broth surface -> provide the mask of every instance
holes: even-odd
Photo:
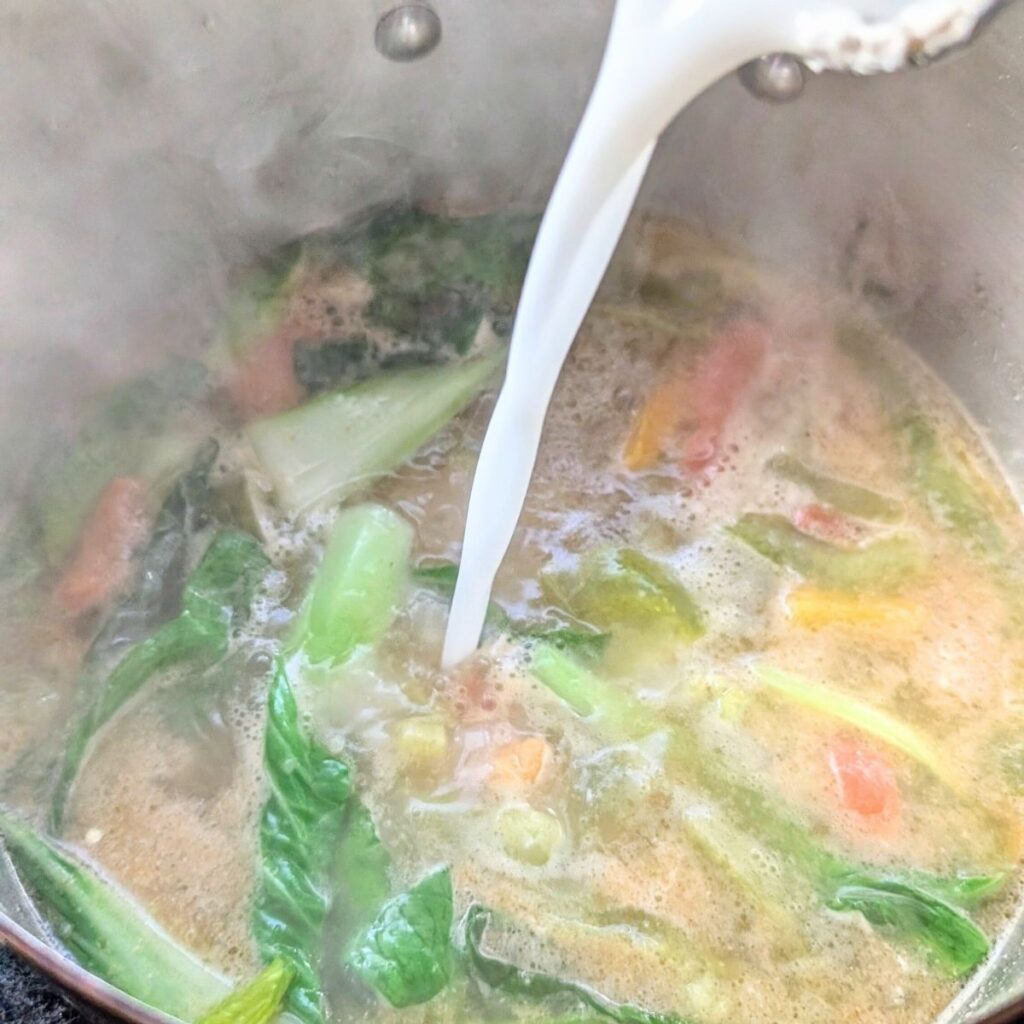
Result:
[[[246,422],[294,403],[295,395],[260,392],[248,408],[220,354],[210,364],[232,386],[178,401],[171,418],[219,441],[206,511],[192,524],[187,559],[194,566],[216,522],[252,531],[272,561],[249,616],[215,664],[158,671],[95,735],[73,786],[62,838],[99,865],[198,957],[234,978],[250,978],[262,961],[251,925],[258,873],[260,813],[267,795],[263,734],[273,659],[282,657],[310,736],[351,765],[356,788],[390,857],[393,892],[406,891],[440,864],[451,868],[456,924],[475,905],[490,911],[484,952],[522,968],[575,983],[613,1002],[708,1024],[796,1021],[923,1022],[934,1018],[962,984],[930,949],[836,901],[834,863],[867,866],[883,875],[1007,876],[969,915],[993,941],[1017,906],[1022,791],[1021,587],[1012,564],[1022,545],[1021,514],[980,438],[946,390],[910,352],[839,298],[780,280],[673,223],[650,221],[630,240],[586,321],[556,392],[524,514],[496,584],[494,613],[477,657],[448,674],[438,669],[449,595],[428,573],[412,571],[385,637],[338,665],[311,665],[291,641],[339,508],[378,502],[414,526],[413,570],[456,562],[472,471],[493,397],[489,393],[431,437],[412,458],[345,497],[295,516],[285,511],[251,444]],[[67,730],[81,708],[82,662],[115,603],[72,617],[52,597],[64,562],[10,577],[0,593],[0,628],[9,657],[0,691],[0,801],[43,823]],[[396,1010],[345,967],[327,931],[321,971],[329,1020],[603,1020],[570,992],[527,997],[484,983],[459,959],[451,983],[429,1001]],[[374,287],[355,269],[310,272],[291,287],[284,316],[288,348],[353,331],[394,356],[404,344],[364,315]],[[552,649],[626,701],[583,715],[538,678],[538,649]],[[796,822],[801,853],[752,806],[761,793],[768,821]],[[110,664],[148,629],[113,648]],[[493,344],[486,324],[471,351]],[[750,538],[772,524],[775,539]]]

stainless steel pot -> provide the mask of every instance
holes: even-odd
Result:
[[[596,69],[610,11],[607,0],[483,5],[465,0],[436,0],[444,41],[424,60],[401,64],[383,59],[373,46],[382,7],[325,0],[180,1],[162,5],[116,0],[9,0],[0,12],[0,491],[12,496],[31,462],[33,446],[9,441],[26,416],[45,424],[62,420],[98,381],[143,365],[165,350],[199,348],[208,337],[224,294],[226,268],[272,243],[342,219],[386,198],[439,194],[453,204],[538,202],[549,190]],[[1018,486],[1024,478],[1024,4],[1010,4],[971,48],[930,69],[872,81],[829,76],[811,80],[799,101],[784,107],[758,103],[731,76],[704,94],[667,132],[643,191],[642,207],[680,213],[714,236],[741,243],[760,257],[861,293],[917,345],[980,422]],[[942,1019],[946,1023],[1024,1019],[1024,919],[1018,918],[993,957]],[[0,938],[80,997],[133,1021],[159,1020],[52,952],[14,892],[1,892]]]

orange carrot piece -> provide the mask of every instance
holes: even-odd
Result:
[[[100,606],[112,597],[126,581],[130,572],[132,554],[146,540],[149,530],[145,483],[135,477],[115,477],[104,487],[82,529],[77,548],[55,589],[56,600],[69,615],[78,616]]]
[[[751,320],[736,320],[725,326],[716,336],[698,363],[692,385],[693,409],[696,428],[684,442],[681,466],[690,473],[699,473],[711,466],[720,454],[721,436],[728,421],[760,370],[769,341],[768,329],[762,323]]]
[[[900,791],[892,769],[884,758],[848,739],[840,739],[833,743],[828,752],[829,764],[838,788],[840,803],[844,808],[864,818],[876,819],[880,822],[890,822],[898,817],[902,803]]]
[[[623,451],[623,461],[627,468],[633,471],[647,469],[656,463],[668,439],[676,432],[685,411],[685,403],[688,381],[684,374],[676,372],[654,389],[636,415]]]
[[[497,749],[494,753],[490,778],[491,783],[501,788],[520,789],[535,784],[548,758],[549,746],[544,738],[537,736],[530,736],[507,743]]]
[[[299,404],[303,397],[303,390],[295,375],[293,361],[296,338],[293,332],[281,331],[255,344],[235,370],[227,385],[233,403],[245,419],[282,412]]]

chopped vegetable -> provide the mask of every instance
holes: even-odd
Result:
[[[856,484],[826,475],[807,465],[788,453],[783,452],[772,457],[768,462],[768,468],[780,476],[807,489],[817,498],[845,514],[868,520],[889,523],[898,521],[902,516],[902,507],[896,500]]]
[[[853,594],[843,591],[822,589],[805,583],[791,591],[786,600],[789,616],[795,624],[808,629],[819,629],[834,625],[846,625],[876,627],[889,627],[909,633],[924,624],[924,608],[910,599],[886,595]]]
[[[648,469],[656,463],[667,445],[676,433],[687,411],[686,403],[692,390],[689,375],[679,370],[668,374],[665,380],[658,384],[635,415],[623,452],[623,461],[626,467],[633,471]]]
[[[418,715],[401,720],[396,725],[392,734],[395,742],[397,755],[404,766],[415,771],[435,771],[447,760],[450,750],[450,744],[447,726],[441,716],[431,715]]]
[[[513,859],[532,866],[542,866],[548,862],[563,838],[562,826],[554,816],[526,805],[505,807],[497,816],[496,827],[497,836],[504,851]]]
[[[561,979],[519,966],[494,954],[485,951],[483,945],[486,930],[491,921],[492,913],[477,903],[468,909],[460,927],[460,944],[466,956],[470,970],[492,988],[512,994],[538,999],[561,994],[570,995],[578,999],[581,1005],[621,1024],[683,1024],[682,1019],[672,1014],[658,1013],[627,1004],[617,1003],[586,985]]]
[[[809,881],[825,904],[835,910],[859,910],[874,924],[888,927],[894,935],[926,949],[940,970],[959,977],[975,967],[987,953],[989,943],[983,932],[960,910],[965,893],[975,906],[971,892],[974,887],[989,896],[1005,885],[1005,872],[973,877],[969,884],[920,872],[853,865],[820,845],[817,837],[767,794],[737,779],[721,755],[710,751],[687,722],[675,718],[667,731],[663,719],[642,703],[560,651],[542,645],[530,652],[530,672],[581,716],[588,718],[601,733],[616,741],[666,730],[669,740],[668,768],[709,793],[738,828],[758,838]]]
[[[793,513],[793,523],[802,532],[829,542],[852,542],[858,539],[859,529],[855,522],[836,510],[816,503],[799,506]]]
[[[447,366],[390,371],[272,418],[254,421],[247,428],[248,436],[282,506],[295,514],[345,497],[375,477],[392,469],[410,456],[477,396],[493,377],[505,355],[497,349],[488,355]]]
[[[82,966],[145,1004],[185,1021],[192,1021],[223,999],[231,988],[225,979],[205,966],[167,934],[134,900],[81,859],[7,812],[0,809],[0,833],[19,875],[33,890],[37,904],[58,937]]]
[[[753,669],[759,680],[776,693],[800,705],[842,721],[887,744],[923,766],[954,789],[958,788],[934,743],[891,715],[856,698],[839,692],[824,684],[802,679],[796,675],[767,665],[758,665]]]
[[[799,531],[783,516],[771,514],[747,513],[730,529],[731,533],[770,561],[791,568],[818,586],[843,590],[895,590],[917,579],[926,568],[926,554],[911,536],[896,535],[855,547],[842,547],[819,540]]]
[[[546,740],[540,736],[527,736],[502,745],[494,752],[490,782],[499,788],[516,790],[533,785],[537,780],[550,757],[550,749]]]
[[[894,430],[902,440],[910,467],[913,485],[926,509],[937,523],[958,534],[975,550],[997,560],[1007,553],[1006,539],[988,503],[969,477],[945,449],[933,425],[921,409],[909,385],[885,351],[878,331],[863,322],[847,320],[837,326],[836,335],[839,346],[852,357],[877,386]]]
[[[579,575],[549,572],[542,576],[541,583],[547,597],[562,610],[603,630],[624,627],[633,628],[646,634],[655,631],[686,643],[693,642],[704,633],[702,613],[685,588],[659,563],[632,549],[620,549],[615,551],[596,551],[585,557]]]
[[[750,320],[735,320],[723,327],[699,359],[694,376],[692,388],[693,412],[697,426],[684,442],[682,464],[689,473],[698,473],[707,469],[720,457],[722,435],[728,421],[760,371],[769,342],[769,332],[763,324]]]
[[[453,970],[451,931],[453,914],[453,896],[449,869],[443,868],[431,873],[406,892],[398,895],[386,902],[377,917],[350,951],[348,961],[358,974],[385,997],[391,1005],[399,1008],[425,1002],[439,993],[450,981]]]
[[[402,589],[408,574],[408,562],[413,540],[412,526],[397,514],[381,506],[368,504],[346,509],[339,516],[333,528],[311,590],[293,629],[291,645],[302,650],[311,663],[329,662],[336,665],[346,661],[358,647],[373,644],[387,631],[397,612]]]
[[[504,333],[520,289],[538,222],[536,217],[504,214],[451,219],[436,216],[417,209],[395,209],[369,223],[364,231],[343,241],[344,255],[366,274],[375,291],[367,312],[370,320],[432,348],[466,353],[482,320],[487,317]]]
[[[831,745],[828,754],[829,765],[837,784],[840,800],[844,808],[864,817],[872,818],[893,819],[899,815],[901,800],[899,787],[892,769],[884,759],[858,744],[841,738]]]
[[[55,596],[65,611],[74,616],[96,609],[112,597],[126,582],[130,573],[132,556],[148,535],[147,498],[145,485],[138,477],[114,477],[104,488],[83,527],[76,551],[57,584]]]
[[[391,894],[390,873],[391,859],[379,837],[371,813],[354,794],[350,797],[333,871],[336,894],[331,910],[331,916],[336,938],[345,957],[356,938],[368,928]]]
[[[108,676],[98,684],[88,679],[83,682],[87,706],[68,743],[51,804],[51,824],[55,831],[61,828],[69,792],[94,736],[109,720],[153,675],[177,663],[212,664],[227,653],[232,628],[247,618],[257,585],[270,565],[268,559],[252,536],[236,531],[224,531],[216,535],[187,584],[182,597],[180,614],[147,639],[130,649]]]
[[[178,414],[187,402],[196,400],[205,385],[205,371],[193,361],[177,360],[151,376],[128,381],[109,390],[93,403],[72,442],[61,444],[37,467],[37,482],[32,495],[30,514],[40,523],[42,550],[51,565],[61,564],[74,548],[90,509],[94,508],[102,491],[112,478],[124,476],[141,477],[152,486],[187,463],[198,442],[193,426],[194,417],[187,419],[188,427],[182,431]]]
[[[296,702],[282,664],[278,664],[268,697],[268,717],[263,759],[269,783],[269,796],[263,807],[259,830],[260,862],[253,916],[253,932],[259,953],[266,964],[280,958],[296,972],[286,998],[286,1009],[305,1024],[323,1024],[324,1012],[319,976],[322,937],[329,906],[328,889],[332,861],[341,837],[352,786],[348,766],[309,737],[301,725]]]
[[[276,959],[266,966],[257,976],[234,991],[212,1010],[206,1013],[198,1020],[196,1024],[269,1024],[277,1015],[286,992],[294,976],[294,969],[281,959]]]

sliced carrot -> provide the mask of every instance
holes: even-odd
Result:
[[[653,390],[635,417],[623,451],[623,461],[628,469],[635,471],[649,468],[656,463],[669,439],[675,434],[684,415],[688,381],[684,374],[676,371]]]
[[[732,321],[717,334],[699,361],[694,375],[692,389],[695,429],[683,443],[682,468],[691,473],[698,473],[708,468],[720,456],[721,436],[728,421],[760,371],[769,341],[769,332],[765,325],[757,321],[744,319]]]
[[[228,383],[228,388],[233,404],[246,419],[285,411],[299,404],[303,397],[303,390],[294,373],[294,347],[297,339],[292,332],[281,331],[254,344],[236,368]]]
[[[497,749],[493,756],[490,782],[499,788],[520,789],[534,784],[540,775],[549,756],[549,745],[543,737],[530,736],[507,743]]]
[[[887,761],[879,755],[849,739],[838,739],[831,745],[828,754],[829,765],[836,783],[840,802],[843,808],[865,818],[877,819],[882,822],[894,820],[899,815],[902,801],[900,791],[894,774]]]
[[[55,589],[55,596],[62,608],[71,615],[77,616],[100,606],[112,597],[126,581],[130,572],[132,555],[147,537],[149,529],[145,484],[140,479],[132,477],[116,477],[104,487],[82,529],[78,545]]]
[[[917,602],[901,597],[874,595],[865,595],[819,588],[805,583],[797,587],[789,594],[786,603],[789,615],[794,624],[809,629],[819,629],[832,625],[852,625],[874,627],[892,627],[905,631],[916,629],[923,623],[924,610]]]
[[[812,503],[798,507],[793,516],[794,524],[802,531],[824,540],[837,541],[850,541],[856,539],[859,533],[856,525],[840,512],[820,504]]]

